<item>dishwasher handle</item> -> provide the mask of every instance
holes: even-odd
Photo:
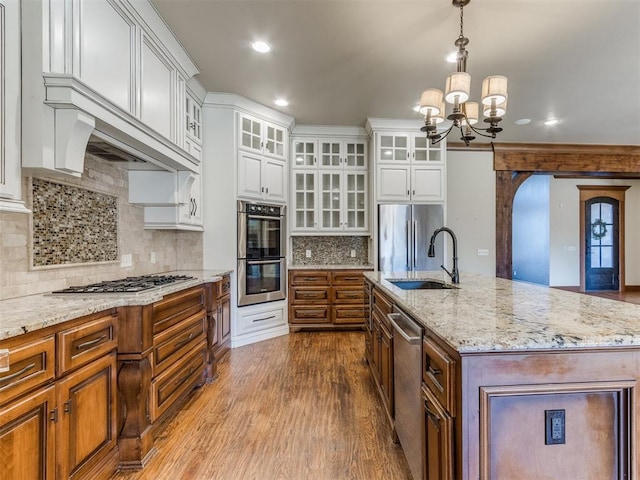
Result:
[[[405,340],[411,344],[417,344],[421,342],[422,336],[422,331],[416,326],[414,322],[401,313],[391,313],[386,315],[394,328]]]

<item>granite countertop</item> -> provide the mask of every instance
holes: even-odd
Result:
[[[633,346],[640,346],[640,305],[623,302],[531,284],[475,274],[461,274],[459,288],[432,290],[403,290],[390,283],[386,279],[433,279],[448,282],[450,278],[443,272],[381,272],[377,271],[364,274],[393,299],[398,305],[415,319],[436,333],[453,348],[462,354],[496,351],[506,351]]]
[[[364,270],[368,269],[371,270],[374,268],[372,264],[361,264],[357,265],[353,264],[313,264],[307,265],[297,264],[293,264],[286,267],[290,270],[346,270],[353,269]]]
[[[210,270],[188,271],[183,270],[170,272],[157,273],[157,275],[169,274],[194,276],[194,279],[175,283],[156,288],[150,291],[128,294],[111,293],[107,294],[68,294],[54,295],[49,293],[33,295],[0,301],[0,339],[8,338],[112,308],[133,305],[146,305],[160,300],[167,295],[188,288],[202,284],[221,280],[223,275],[231,273],[231,270]]]

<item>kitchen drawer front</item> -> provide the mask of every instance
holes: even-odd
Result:
[[[330,287],[295,287],[290,290],[291,301],[296,304],[323,303],[329,302],[330,298]]]
[[[9,349],[9,370],[0,374],[0,405],[5,403],[34,388],[53,380],[55,376],[55,336],[51,336],[44,338],[39,338],[17,344],[13,347],[0,346]]]
[[[321,285],[330,286],[330,271],[314,270],[294,270],[289,272],[289,281],[290,285],[312,286]]]
[[[231,280],[229,275],[225,275],[218,283],[218,296],[221,297],[225,295],[230,294],[231,288]]]
[[[344,303],[353,304],[357,304],[364,305],[364,291],[362,287],[358,288],[337,287],[333,286],[332,289],[332,302],[335,303],[346,304]]]
[[[166,330],[197,313],[205,309],[205,302],[204,289],[201,285],[168,296],[162,300],[153,304],[153,317],[154,321],[153,330],[154,335]]]
[[[204,371],[206,355],[206,341],[202,340],[193,350],[189,352],[160,375],[153,380],[151,384],[151,405],[149,414],[152,423],[156,421],[174,402],[178,398],[183,394],[191,389],[203,375]]]
[[[58,355],[59,371],[61,375],[78,367],[86,364],[116,348],[117,344],[117,336],[116,332],[117,318],[115,310],[89,317],[81,325],[57,333],[59,349]]]
[[[426,335],[423,340],[423,370],[422,375],[424,384],[450,415],[455,416],[455,362],[434,340]]]
[[[317,305],[315,306],[291,306],[290,311],[290,323],[294,324],[308,324],[327,323],[331,323],[330,313],[330,307],[327,305]]]
[[[387,314],[392,313],[392,303],[376,289],[373,290],[373,295],[372,299],[374,308],[378,309],[381,314],[386,317]]]
[[[343,306],[333,306],[332,309],[333,313],[332,317],[335,324],[364,324],[365,319],[364,316],[364,308],[362,305],[358,306],[353,305],[345,305]]]
[[[248,311],[239,309],[238,314],[238,325],[239,335],[256,332],[270,328],[286,325],[285,312],[285,307],[284,306],[266,310],[261,309],[255,312],[251,309]]]
[[[363,286],[363,278],[362,271],[356,270],[349,270],[345,271],[335,271],[331,272],[331,279],[332,285],[344,285]]]
[[[197,344],[206,338],[206,312],[203,310],[180,324],[176,325],[169,329],[154,337],[154,344],[152,360],[153,374],[155,376],[162,372],[174,363]]]

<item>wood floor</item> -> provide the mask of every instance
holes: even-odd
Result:
[[[234,349],[219,364],[219,377],[214,383],[202,387],[171,423],[156,444],[158,451],[142,472],[116,474],[114,480],[180,479],[269,480],[281,479],[314,480],[371,479],[408,480],[411,475],[402,450],[391,442],[391,429],[386,420],[364,357],[364,340],[362,332],[300,332]]]

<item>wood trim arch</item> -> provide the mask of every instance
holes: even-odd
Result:
[[[533,174],[550,174],[561,173],[583,178],[627,178],[634,177],[640,173],[640,146],[571,144],[493,143],[494,161],[494,170],[496,174],[496,276],[508,279],[512,279],[512,223],[513,201],[518,188],[528,178]]]

